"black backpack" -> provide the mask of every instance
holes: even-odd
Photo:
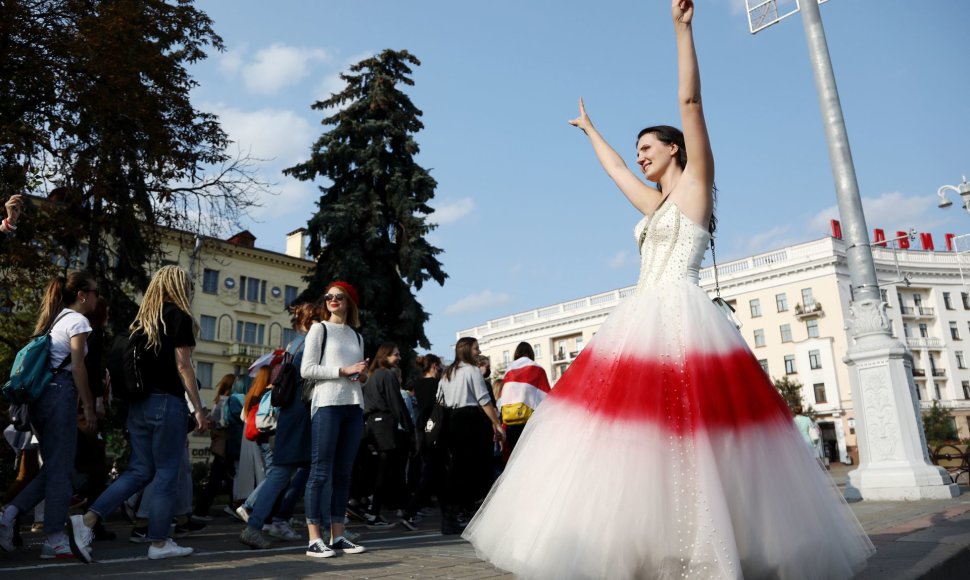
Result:
[[[143,401],[152,392],[148,381],[157,376],[157,354],[148,348],[147,335],[139,330],[130,335],[127,344],[124,348],[122,364],[123,380],[115,384],[114,395],[118,398],[131,402]]]
[[[272,386],[270,402],[273,407],[283,408],[288,406],[294,400],[296,392],[300,389],[299,370],[292,364],[294,358],[292,354],[288,352],[284,352],[279,362],[271,368],[270,381]]]

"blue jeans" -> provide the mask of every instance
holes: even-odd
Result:
[[[291,517],[300,492],[306,489],[308,470],[297,465],[274,465],[267,472],[265,480],[259,486],[259,495],[255,502],[253,510],[248,521],[248,526],[258,531],[271,517],[274,522],[278,520],[285,521]]]
[[[184,399],[170,395],[153,393],[146,400],[130,404],[127,425],[130,435],[131,455],[128,468],[91,506],[90,510],[102,518],[114,512],[126,498],[145,488],[154,479],[156,487],[148,507],[149,521],[147,538],[153,541],[162,541],[169,537],[170,524],[176,508],[179,478],[186,445],[188,408]]]
[[[74,467],[77,437],[77,409],[78,395],[71,372],[60,372],[43,392],[40,398],[28,407],[31,423],[39,440],[39,450],[43,465],[34,479],[30,481],[11,503],[16,507],[19,513],[30,512],[40,501],[45,500],[43,528],[46,535],[63,532],[67,519],[70,500],[72,493],[71,477]]]
[[[363,410],[357,405],[326,406],[315,409],[311,421],[311,469],[306,489],[305,504],[307,524],[319,525],[334,518],[344,521],[349,493],[352,468],[363,432]]]
[[[264,471],[266,475],[262,482],[261,480],[247,498],[243,504],[246,510],[252,512],[255,508],[258,496],[266,481],[273,464],[273,454],[272,447],[268,441],[263,443],[258,443],[264,464]]]
[[[188,449],[185,449],[182,455],[177,492],[177,499],[174,511],[175,516],[191,513],[192,497],[192,467]],[[150,509],[153,504],[158,485],[155,478],[142,492],[136,515],[139,519],[150,519]]]

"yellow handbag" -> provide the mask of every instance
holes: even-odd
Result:
[[[518,425],[526,423],[533,413],[533,409],[524,403],[518,403],[506,404],[501,407],[502,421],[507,425]]]

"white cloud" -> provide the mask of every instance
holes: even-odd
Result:
[[[790,225],[779,225],[763,232],[750,235],[746,239],[746,246],[744,250],[749,253],[759,253],[780,247],[786,245],[791,237],[790,233],[792,229]]]
[[[627,251],[621,250],[614,255],[609,261],[609,265],[611,268],[618,269],[624,268],[627,264],[628,258],[629,256]]]
[[[204,108],[213,112],[219,116],[222,127],[243,152],[250,152],[253,156],[266,160],[274,160],[286,167],[309,157],[309,149],[315,137],[311,123],[293,111],[282,109],[263,109],[248,111],[217,104]]]
[[[222,73],[228,76],[235,76],[242,69],[244,62],[244,55],[246,51],[246,47],[244,46],[237,49],[228,51],[222,55],[219,60],[219,68]]]
[[[507,304],[510,300],[510,296],[506,293],[496,292],[489,290],[485,290],[479,293],[470,295],[463,298],[445,308],[444,313],[450,315],[478,312],[496,306]]]
[[[297,83],[305,78],[310,72],[311,64],[331,60],[328,51],[317,48],[302,48],[289,46],[279,43],[275,43],[269,47],[259,50],[254,56],[252,62],[243,65],[241,69],[243,79],[248,89],[254,93],[272,95],[286,87]],[[226,66],[233,66],[234,62],[230,60]]]
[[[941,225],[945,220],[937,215],[935,197],[926,195],[906,196],[899,192],[888,192],[876,197],[864,197],[862,201],[867,227],[871,230],[880,227],[888,232],[916,227],[919,231],[928,231]],[[812,234],[829,234],[830,219],[840,219],[837,206],[832,206],[823,210],[810,220],[808,228]]]
[[[473,199],[469,198],[462,198],[454,200],[449,200],[441,203],[429,217],[429,221],[438,225],[450,225],[460,220],[473,212],[476,207]]]

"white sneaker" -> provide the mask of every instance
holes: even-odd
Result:
[[[250,516],[249,512],[244,505],[240,505],[235,511],[236,517],[245,523],[248,523],[249,517]]]
[[[282,521],[280,522],[274,522],[270,527],[270,529],[266,532],[272,537],[288,541],[299,540],[301,536],[292,529],[287,522]]]
[[[94,539],[94,534],[92,529],[87,527],[84,523],[83,516],[79,515],[71,515],[68,520],[68,537],[70,544],[71,550],[78,559],[86,563],[90,563],[93,559],[91,545]]]
[[[152,560],[188,556],[193,553],[193,549],[189,547],[184,547],[177,545],[172,539],[167,539],[165,545],[159,548],[153,545],[148,548],[148,559]]]

